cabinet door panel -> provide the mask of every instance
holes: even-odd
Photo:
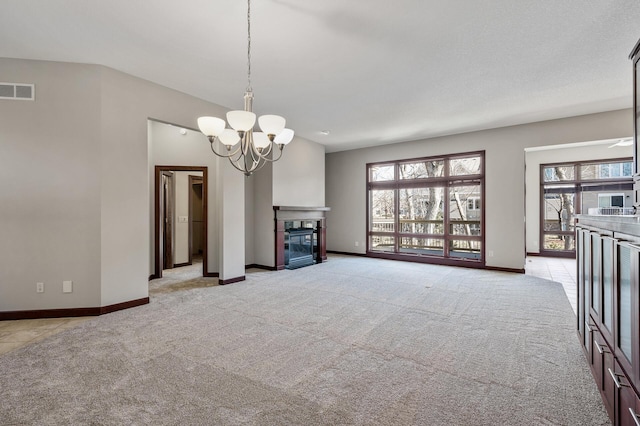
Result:
[[[614,262],[614,258],[615,240],[611,238],[605,237],[602,240],[602,255],[601,259],[602,263],[602,273],[601,277],[602,289],[602,307],[601,318],[604,329],[602,332],[607,334],[606,338],[611,339],[613,336],[614,324],[613,318],[614,274],[613,270]]]
[[[584,340],[585,328],[584,324],[585,318],[584,291],[584,235],[585,231],[578,228],[577,233],[577,260],[577,276],[576,274],[577,282],[577,325],[578,333],[580,337],[582,345],[584,346]]]
[[[640,426],[637,422],[640,422],[640,418],[637,417],[638,410],[637,409],[640,405],[640,401],[630,383],[629,379],[619,365],[614,359],[614,370],[607,370],[613,381],[615,392],[615,425],[636,426]]]
[[[600,236],[592,233],[591,238],[591,309],[594,314],[599,319],[601,315],[601,290],[600,286],[601,266],[601,240]],[[599,320],[596,322],[601,323],[601,321]]]
[[[602,395],[604,404],[610,417],[613,418],[614,414],[616,386],[613,377],[608,370],[614,371],[614,360],[611,348],[609,346],[598,329],[593,328],[593,358],[592,371]]]
[[[632,282],[631,248],[625,244],[618,244],[618,257],[617,298],[616,329],[616,335],[615,344],[618,358],[622,358],[629,368],[634,358],[634,352],[632,343],[633,331],[633,324],[634,316],[632,310],[633,299]]]

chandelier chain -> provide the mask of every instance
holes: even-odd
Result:
[[[252,91],[251,82],[251,33],[250,14],[251,8],[250,4],[250,0],[247,0],[248,5],[247,10],[247,33],[248,37],[247,48],[247,59],[248,69],[247,76],[248,82],[247,91]]]
[[[219,118],[206,116],[198,118],[198,125],[201,131],[208,137],[212,153],[221,158],[227,158],[232,166],[239,171],[248,176],[268,163],[273,163],[281,158],[285,146],[292,141],[294,134],[293,130],[284,128],[285,119],[277,115],[263,115],[257,121],[262,131],[254,131],[257,116],[252,112],[253,96],[251,84],[251,1],[247,0],[247,86],[244,97],[244,110],[227,111],[227,121],[232,128],[228,129],[224,120]],[[219,152],[216,147],[223,147],[223,152]]]

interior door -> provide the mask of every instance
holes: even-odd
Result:
[[[173,172],[163,172],[162,179],[162,205],[161,203],[162,232],[163,269],[170,269],[174,267],[174,259],[173,252],[174,236],[173,215],[174,207],[173,184]]]

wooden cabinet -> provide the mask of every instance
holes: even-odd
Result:
[[[628,377],[617,362],[615,362],[614,368],[608,370],[609,375],[613,381],[615,402],[614,424],[627,426],[640,426],[640,418],[637,413],[640,413],[640,399],[637,393],[628,380]]]
[[[636,217],[621,218],[580,216],[576,227],[578,296],[577,329],[585,354],[607,410],[614,425],[640,425],[640,379],[640,220]]]
[[[634,87],[634,200],[635,216],[578,216],[576,225],[577,275],[577,331],[588,362],[603,399],[604,404],[614,425],[640,426],[640,240],[640,40],[629,55],[633,63]]]

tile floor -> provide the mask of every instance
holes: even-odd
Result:
[[[89,317],[76,317],[74,318],[62,318],[42,319],[20,320],[0,321],[0,354],[2,354],[38,341],[64,330],[73,327],[81,322],[86,321]]]
[[[43,339],[64,330],[75,326],[92,317],[78,317],[76,318],[63,318],[5,321],[0,321],[0,355]],[[576,311],[576,265],[574,259],[567,259],[540,257],[527,257],[526,262],[526,274],[562,283],[573,310]],[[194,269],[196,275],[200,274],[200,269]]]
[[[576,280],[577,268],[575,259],[556,258],[546,257],[532,256],[526,258],[525,274],[558,282],[562,284],[574,312],[575,314],[577,310],[577,287]]]

